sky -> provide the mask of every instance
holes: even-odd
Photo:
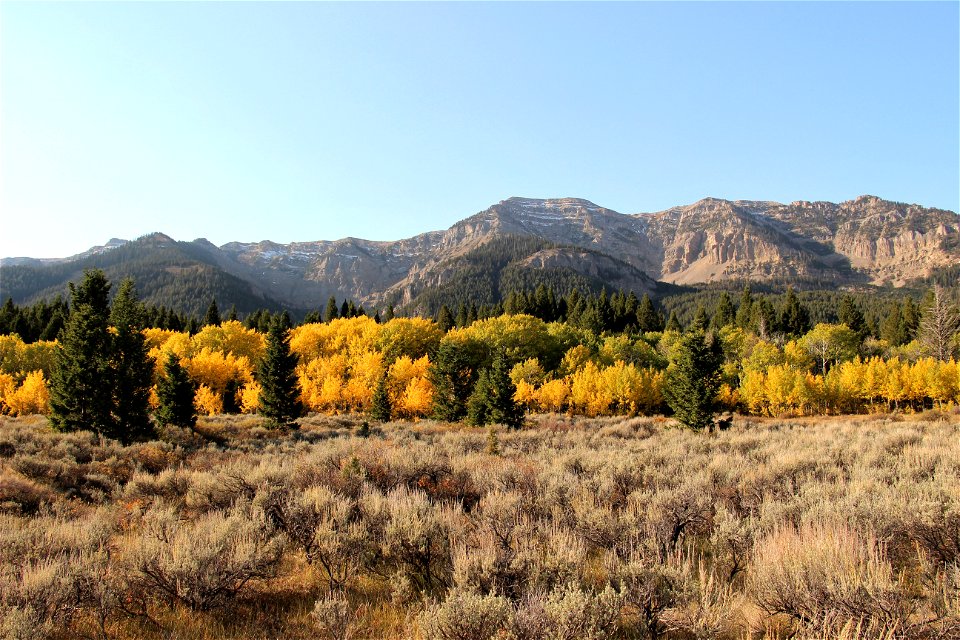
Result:
[[[0,256],[63,257],[116,237],[131,239],[158,230],[180,240],[291,242],[342,238],[397,239],[444,227],[509,197],[580,197],[624,213],[659,210],[709,197],[762,200],[848,200],[865,193],[957,211],[960,205],[960,3],[179,3],[55,3],[0,1]]]

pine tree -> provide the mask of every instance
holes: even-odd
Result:
[[[438,327],[445,333],[455,326],[455,321],[449,308],[444,303],[441,307],[438,313],[437,322]]]
[[[339,317],[338,309],[335,297],[332,296],[328,299],[323,317],[324,321],[328,323],[335,319]]]
[[[857,333],[861,340],[866,337],[868,331],[863,314],[851,295],[845,295],[841,301],[838,313],[840,323],[845,324],[852,330]]]
[[[143,308],[137,296],[133,281],[128,279],[121,283],[111,311],[111,323],[115,329],[113,339],[112,360],[114,384],[114,408],[116,436],[125,442],[149,438],[154,433],[149,414],[149,397],[153,379],[153,363],[149,356],[149,349],[142,331],[143,326]]]
[[[439,420],[454,422],[462,419],[466,412],[466,403],[471,391],[472,375],[467,357],[461,346],[442,341],[432,361],[428,374],[434,389],[433,417]]]
[[[195,426],[197,417],[194,401],[196,389],[194,382],[190,379],[186,371],[180,363],[178,357],[172,353],[168,353],[164,366],[164,375],[160,377],[157,383],[157,389],[158,407],[155,414],[156,419],[159,424],[188,428]]]
[[[655,332],[664,330],[664,320],[662,314],[655,308],[653,303],[648,294],[645,294],[640,301],[637,313],[637,321],[638,327],[641,332]]]
[[[482,426],[486,424],[502,424],[510,428],[517,429],[523,425],[524,415],[522,407],[515,401],[516,387],[509,375],[509,364],[504,354],[500,353],[495,356],[490,368],[482,371],[467,404],[467,422],[475,426]]]
[[[473,426],[481,426],[492,423],[492,419],[490,413],[491,397],[494,393],[488,370],[484,369],[480,373],[467,402],[466,409],[466,422]]]
[[[203,322],[204,326],[217,326],[221,325],[222,321],[215,297],[211,302],[206,312]]]
[[[706,331],[710,323],[710,319],[704,306],[701,303],[698,307],[693,320],[692,325],[693,330],[698,331]]]
[[[50,386],[51,425],[58,431],[91,430],[102,435],[111,436],[116,432],[113,410],[114,373],[111,363],[112,339],[108,330],[109,316],[108,300],[110,284],[101,270],[87,270],[80,286],[70,285],[72,311],[56,351],[55,364]]]
[[[739,305],[737,310],[736,319],[737,325],[744,330],[748,330],[752,328],[753,324],[753,297],[749,285],[745,285],[742,291]]]
[[[671,311],[670,315],[665,327],[665,331],[682,332],[682,327],[677,316],[676,311]]]
[[[384,320],[387,322],[394,319],[395,315],[394,304],[389,304],[385,313]]]
[[[798,337],[810,330],[809,313],[805,307],[801,304],[792,287],[788,287],[787,294],[778,316],[778,326],[779,330],[788,335]]]
[[[232,304],[228,312],[227,321],[238,321],[238,312],[235,304]]]
[[[715,311],[712,321],[712,325],[715,329],[719,329],[734,323],[735,319],[735,310],[733,306],[732,301],[728,293],[726,291],[722,292]]]
[[[374,391],[370,413],[371,418],[383,422],[387,422],[391,420],[392,416],[392,409],[387,386],[387,379],[385,375],[380,378]]]
[[[664,395],[679,422],[689,428],[696,430],[708,429],[712,424],[717,394],[720,387],[720,370],[723,363],[723,353],[719,341],[712,336],[701,331],[694,331],[684,335],[676,345],[673,357],[667,372],[667,382],[664,387]]]
[[[297,355],[290,350],[289,339],[290,317],[285,311],[271,326],[267,336],[266,351],[258,371],[258,380],[261,386],[260,398],[260,413],[266,417],[270,423],[278,427],[296,427],[295,420],[303,414],[303,406],[300,400],[300,388],[296,373]]]

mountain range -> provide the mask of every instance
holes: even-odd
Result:
[[[0,296],[21,304],[61,294],[90,267],[103,268],[112,280],[133,276],[144,300],[199,314],[214,296],[223,305],[235,304],[241,312],[261,308],[317,309],[330,297],[349,298],[370,308],[392,303],[411,312],[432,312],[441,304],[494,303],[511,290],[531,289],[543,281],[560,290],[609,288],[660,295],[681,285],[750,281],[824,288],[870,285],[899,286],[960,265],[960,218],[955,212],[890,201],[867,195],[841,203],[797,201],[789,204],[709,198],[654,213],[623,214],[577,198],[546,199],[508,198],[441,231],[434,231],[397,241],[372,241],[354,238],[284,244],[231,242],[218,247],[204,239],[181,243],[159,232],[131,241],[115,239],[72,257],[60,259],[7,258],[0,261]]]

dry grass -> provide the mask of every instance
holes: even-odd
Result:
[[[578,419],[548,414],[519,432],[498,432],[499,455],[488,454],[487,432],[429,421],[375,425],[361,438],[362,416],[313,416],[296,435],[267,431],[253,418],[205,417],[195,432],[169,431],[162,440],[125,447],[84,433],[54,434],[41,418],[0,418],[0,638],[383,638],[408,639],[559,638],[908,639],[960,639],[960,423],[956,416],[751,419],[712,437],[674,428],[662,418]]]

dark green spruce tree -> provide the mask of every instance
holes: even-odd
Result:
[[[710,429],[715,409],[716,397],[720,387],[720,372],[723,361],[723,353],[719,340],[712,335],[699,331],[692,331],[683,335],[676,346],[667,373],[664,395],[675,416],[682,425],[694,430]]]
[[[455,320],[451,311],[445,303],[441,307],[438,313],[437,322],[438,327],[445,333],[455,326]]]
[[[441,342],[428,371],[428,377],[434,388],[433,417],[439,420],[453,422],[461,420],[466,415],[466,403],[471,391],[473,381],[469,360],[462,347],[453,343]]]
[[[160,376],[157,382],[158,407],[155,413],[155,418],[160,425],[168,425],[186,428],[192,428],[196,423],[197,415],[194,403],[196,387],[174,353],[168,353],[164,365],[164,375]]]
[[[117,437],[126,443],[150,438],[154,433],[149,414],[149,397],[153,379],[153,364],[148,354],[149,350],[143,333],[144,309],[137,296],[133,281],[127,278],[121,284],[111,310],[111,323],[115,329],[113,336],[112,362],[114,383],[114,415]]]
[[[272,324],[267,336],[266,351],[258,371],[258,380],[261,386],[260,399],[260,412],[274,426],[296,428],[296,419],[303,415],[304,408],[300,400],[300,388],[295,369],[298,361],[297,355],[291,352],[289,344],[289,331],[291,324],[288,313],[284,312]]]
[[[649,295],[645,293],[641,299],[639,305],[637,312],[637,323],[638,327],[641,332],[655,332],[664,330],[664,319],[661,313],[655,307]]]
[[[390,421],[392,417],[392,408],[388,392],[386,375],[383,375],[379,380],[373,394],[370,415],[372,419],[384,422]]]
[[[221,326],[222,320],[215,297],[211,302],[206,312],[203,322],[204,326]]]
[[[503,353],[497,353],[490,368],[482,371],[467,404],[467,422],[475,426],[482,426],[486,424],[501,424],[512,429],[518,429],[523,425],[524,417],[523,408],[515,401],[516,387],[509,375],[509,364]]]
[[[339,313],[338,308],[335,297],[331,296],[328,300],[325,309],[323,318],[324,322],[330,322],[335,319],[339,317]]]
[[[115,432],[113,405],[115,379],[111,361],[112,339],[108,329],[110,316],[109,305],[110,284],[101,270],[87,270],[79,287],[70,282],[71,312],[55,353],[55,363],[50,386],[51,425],[58,431],[90,430],[105,436],[113,436]]]
[[[735,310],[728,292],[722,292],[712,319],[712,328],[719,329],[734,323],[736,317]]]

